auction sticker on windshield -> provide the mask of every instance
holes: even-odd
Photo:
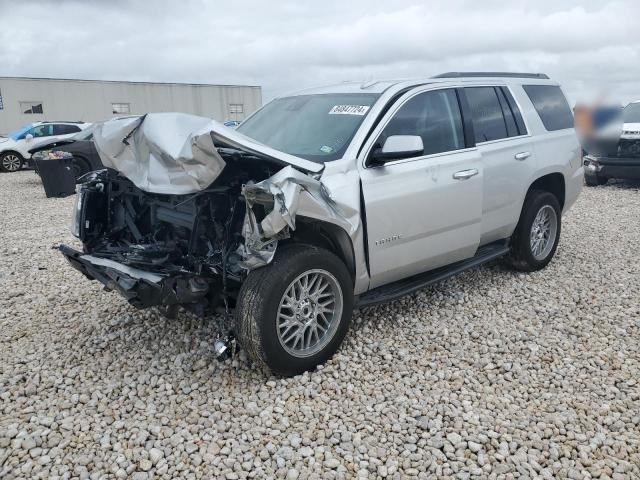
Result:
[[[369,106],[355,105],[336,105],[329,110],[329,114],[338,114],[355,115],[364,116],[370,107]]]

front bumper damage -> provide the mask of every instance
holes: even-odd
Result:
[[[82,273],[90,280],[96,280],[102,283],[108,291],[117,291],[134,307],[141,309],[153,306],[190,305],[197,305],[200,300],[206,296],[209,291],[209,285],[206,281],[195,276],[169,276],[140,270],[114,261],[85,254],[65,245],[60,245],[59,250],[73,267]]]

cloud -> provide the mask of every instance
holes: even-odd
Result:
[[[499,70],[544,71],[561,82],[574,100],[604,88],[623,101],[640,97],[640,30],[636,25],[640,14],[640,2],[629,0],[609,2],[591,1],[557,1],[519,2],[450,0],[433,2],[364,0],[311,2],[299,1],[264,2],[255,0],[233,2],[179,1],[82,1],[76,0],[27,2],[0,0],[3,16],[3,28],[0,32],[0,74],[7,75],[219,83],[246,83],[263,85],[265,99],[293,89],[351,79],[429,76],[446,70]]]

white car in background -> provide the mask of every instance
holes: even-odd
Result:
[[[53,141],[70,137],[91,125],[90,123],[76,122],[35,122],[27,125],[11,133],[6,137],[0,137],[0,171],[9,172],[13,172],[21,169],[30,155],[28,151],[44,143],[49,143]]]

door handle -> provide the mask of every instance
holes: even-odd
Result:
[[[479,173],[478,169],[467,169],[469,170],[465,170],[459,171],[453,174],[453,178],[457,180],[465,180],[470,178],[478,174]]]
[[[526,152],[520,152],[515,154],[514,157],[517,160],[522,161],[526,159],[532,155],[530,154],[532,153],[524,151]]]

